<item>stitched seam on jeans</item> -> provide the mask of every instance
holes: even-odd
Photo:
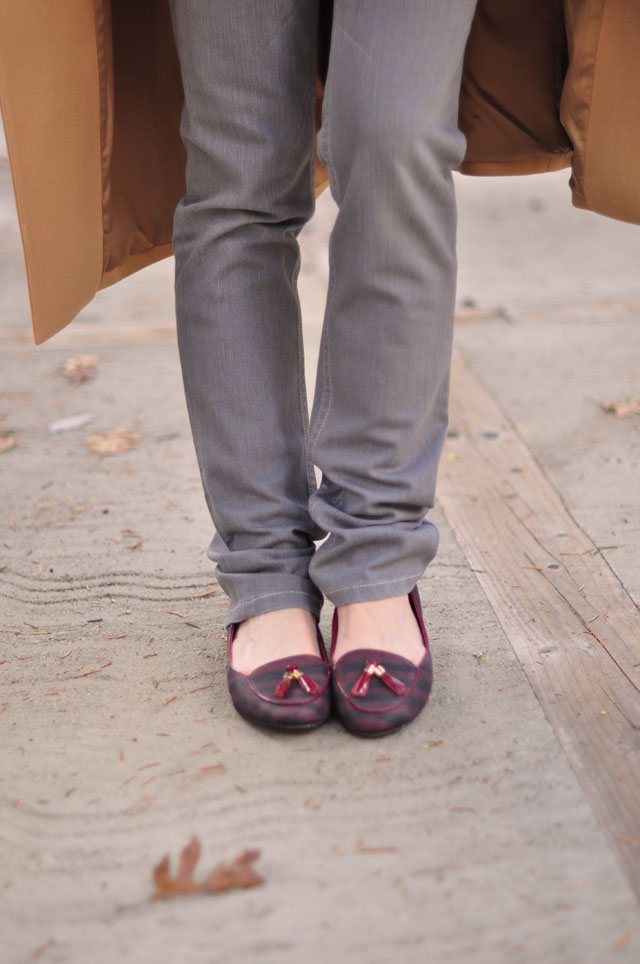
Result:
[[[315,599],[312,593],[300,590],[286,590],[273,593],[264,594],[262,595],[238,602],[235,608],[239,608],[249,603],[266,598],[282,595],[297,594],[302,595],[310,599]]]
[[[325,593],[328,596],[334,595],[354,589],[374,587],[387,584],[391,584],[409,579],[419,579],[423,573],[419,572],[415,574],[396,578],[397,579],[388,579],[377,582],[360,584],[350,586],[331,590],[326,590]]]

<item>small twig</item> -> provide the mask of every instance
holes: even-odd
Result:
[[[226,772],[226,764],[222,762],[214,764],[201,766],[200,769],[202,772],[211,771],[215,771],[223,773]]]
[[[79,678],[94,674],[100,672],[105,668],[113,664],[111,660],[110,660],[106,662],[106,663],[99,667],[91,670],[76,674],[71,678]]]
[[[622,841],[631,845],[632,846],[640,848],[640,840],[630,836],[626,835],[622,835],[618,838]]]
[[[370,846],[363,844],[362,840],[357,840],[357,852],[371,854],[386,853],[397,852],[398,848],[394,846]]]
[[[49,938],[48,940],[35,949],[32,956],[36,958],[55,943],[53,938]]]
[[[590,554],[597,551],[596,547],[592,547],[581,551],[562,551],[558,552],[558,555],[571,556],[581,556],[585,555]]]

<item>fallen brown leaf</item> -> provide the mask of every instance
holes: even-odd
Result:
[[[99,455],[109,455],[118,454],[126,451],[137,445],[140,435],[139,433],[128,431],[124,429],[116,429],[108,431],[94,434],[87,436],[85,440],[93,452]]]
[[[16,441],[15,434],[11,432],[7,432],[3,433],[0,433],[0,453],[8,451],[16,447]]]
[[[87,356],[76,356],[65,361],[61,368],[62,374],[71,382],[77,384],[94,378],[96,373],[99,360],[98,356],[89,355]]]
[[[606,412],[614,412],[618,418],[628,418],[635,414],[640,416],[640,395],[630,399],[621,399],[614,401],[606,401],[601,403],[602,409]]]
[[[252,865],[260,857],[260,850],[246,850],[229,863],[220,862],[205,880],[199,882],[193,879],[193,873],[201,853],[201,844],[195,835],[182,851],[179,858],[178,871],[175,877],[170,872],[169,855],[165,855],[153,870],[153,880],[156,888],[151,899],[156,900],[207,893],[218,893],[234,888],[247,888],[257,886],[263,882],[263,878],[255,872]]]

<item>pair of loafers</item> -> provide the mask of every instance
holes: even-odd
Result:
[[[230,694],[236,710],[250,722],[275,729],[301,731],[315,728],[327,720],[334,705],[338,716],[347,730],[359,736],[374,737],[394,732],[415,718],[427,702],[432,684],[432,664],[427,633],[423,620],[418,590],[415,586],[409,594],[409,601],[419,627],[425,652],[418,666],[404,657],[386,651],[363,648],[349,652],[336,661],[334,657],[338,632],[337,608],[333,614],[331,651],[327,658],[321,633],[317,630],[320,656],[304,655],[271,661],[256,668],[252,673],[246,675],[232,669],[232,649],[236,626],[229,627],[227,679]]]

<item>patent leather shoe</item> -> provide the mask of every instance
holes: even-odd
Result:
[[[330,667],[326,655],[323,638],[318,627],[317,633],[320,656],[306,654],[279,659],[260,665],[247,675],[232,669],[232,648],[238,624],[232,624],[228,631],[228,653],[227,678],[230,695],[236,710],[249,722],[271,728],[291,731],[312,729],[325,722],[331,711]]]
[[[409,601],[419,627],[424,647],[424,655],[419,664],[397,654],[382,650],[363,648],[350,651],[336,661],[334,657],[338,634],[338,617],[336,608],[333,618],[330,660],[332,673],[335,708],[342,723],[351,733],[366,737],[375,737],[394,732],[414,719],[426,704],[431,690],[433,675],[428,637],[422,614],[417,585],[409,594]]]

